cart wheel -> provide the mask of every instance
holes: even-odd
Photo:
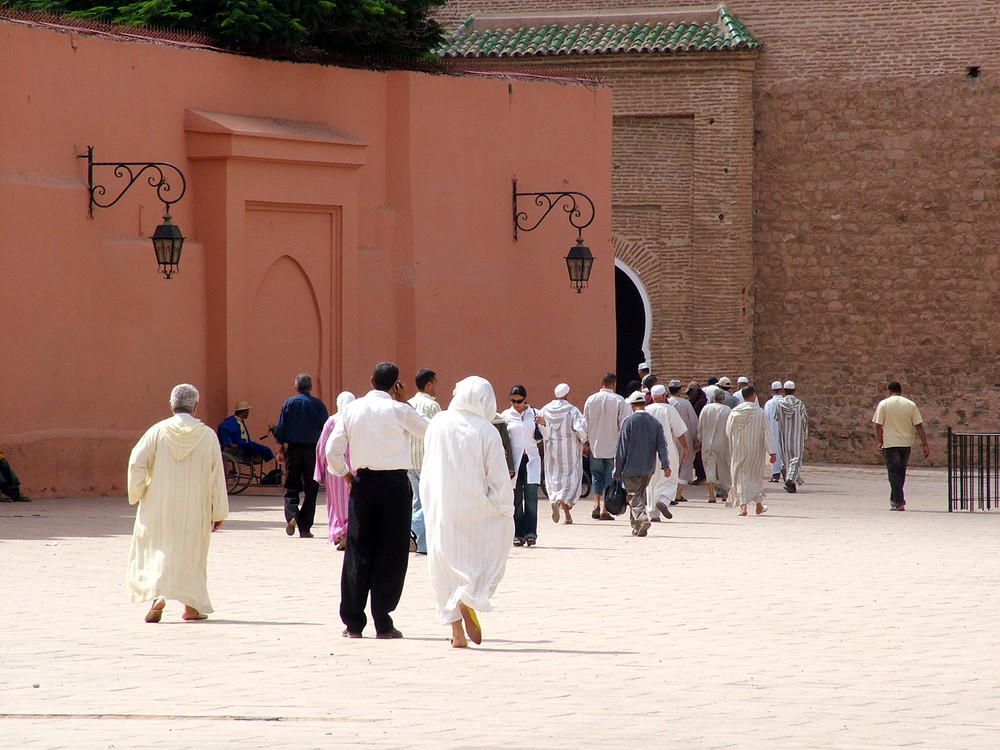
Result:
[[[592,482],[591,478],[587,472],[585,472],[581,483],[581,487],[580,498],[585,498],[589,496],[591,492],[592,488]]]

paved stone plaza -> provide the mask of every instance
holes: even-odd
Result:
[[[591,522],[586,499],[573,526],[553,525],[542,508],[538,547],[512,550],[494,612],[483,615],[484,644],[461,652],[447,646],[448,628],[437,624],[424,558],[412,556],[404,596],[395,618],[406,639],[389,641],[343,639],[338,615],[340,555],[322,539],[286,538],[278,494],[232,497],[230,519],[213,539],[209,576],[215,614],[205,623],[181,622],[181,605],[169,601],[162,624],[144,624],[146,606],[125,600],[124,569],[134,513],[123,498],[51,499],[0,507],[0,632],[0,747],[7,748],[422,748],[441,750],[504,748],[997,748],[1000,744],[999,514],[946,513],[945,473],[938,469],[910,469],[907,513],[888,512],[888,483],[879,467],[805,467],[806,485],[794,496],[772,491],[766,516],[743,518],[721,505],[708,505],[705,487],[689,488],[692,501],[676,508],[675,521],[654,525],[647,539],[631,538],[627,521]]]

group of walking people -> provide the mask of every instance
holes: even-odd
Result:
[[[285,402],[275,432],[285,466],[285,532],[310,538],[318,483],[326,483],[330,541],[343,551],[340,613],[346,638],[361,638],[368,619],[364,609],[369,605],[377,640],[403,637],[391,617],[401,597],[411,550],[427,553],[429,577],[441,623],[451,628],[450,644],[458,649],[483,640],[478,613],[492,610],[490,600],[503,577],[510,546],[531,547],[537,543],[538,492],[544,453],[545,483],[553,522],[573,523],[572,512],[580,495],[584,453],[588,453],[595,499],[592,518],[613,521],[604,498],[609,488],[620,488],[626,496],[633,536],[646,537],[653,523],[672,518],[671,507],[685,501],[684,486],[701,482],[694,467],[699,456],[711,503],[719,496],[742,516],[766,513],[765,484],[783,481],[786,491],[796,491],[809,419],[792,381],[775,381],[763,410],[757,390],[742,377],[732,395],[728,378],[711,379],[705,390],[692,381],[683,396],[679,379],[663,386],[647,371],[626,398],[616,393],[616,374],[607,371],[581,411],[569,401],[570,385],[557,384],[551,401],[537,410],[530,406],[523,384],[509,389],[510,407],[498,414],[495,391],[488,381],[475,375],[458,381],[446,411],[436,402],[437,373],[424,369],[416,375],[417,394],[410,400],[396,364],[381,361],[374,369],[370,391],[360,398],[341,392],[333,416],[311,392],[312,380],[305,372],[295,377],[296,394]],[[213,611],[207,589],[207,558],[211,533],[221,528],[229,509],[219,443],[225,428],[246,437],[247,402],[237,403],[237,423],[220,425],[219,436],[196,418],[200,395],[193,385],[181,384],[170,395],[171,416],[148,429],[131,452],[128,471],[129,502],[138,505],[128,564],[129,597],[136,602],[152,601],[145,621],[160,622],[168,599],[183,603],[182,620],[203,620]],[[905,509],[902,487],[915,429],[929,452],[918,410],[894,381],[873,419],[889,473],[894,511]]]

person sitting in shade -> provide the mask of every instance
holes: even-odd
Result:
[[[249,402],[242,400],[236,404],[233,414],[220,423],[217,430],[220,444],[225,448],[229,448],[242,454],[245,459],[260,463],[273,460],[275,456],[272,450],[265,445],[255,442],[250,439],[246,424],[251,408]]]
[[[491,421],[496,412],[495,393],[490,383],[481,377],[470,376],[456,384],[450,405],[430,422],[424,436],[424,454],[420,482],[426,523],[429,575],[441,623],[452,627],[451,645],[456,648],[466,647],[469,640],[481,644],[482,630],[476,612],[491,611],[490,599],[503,577],[514,528],[513,488],[500,434]]]
[[[0,494],[0,502],[30,502],[30,499],[23,495],[20,490],[20,481],[9,464],[4,453],[0,451]]]

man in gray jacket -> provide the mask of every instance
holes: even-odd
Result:
[[[663,427],[655,417],[645,412],[645,395],[640,391],[636,391],[627,398],[633,412],[622,423],[615,459],[614,476],[615,481],[623,480],[629,504],[633,536],[645,537],[651,525],[646,510],[645,491],[656,468],[656,460],[658,456],[665,477],[670,477],[670,467]]]

